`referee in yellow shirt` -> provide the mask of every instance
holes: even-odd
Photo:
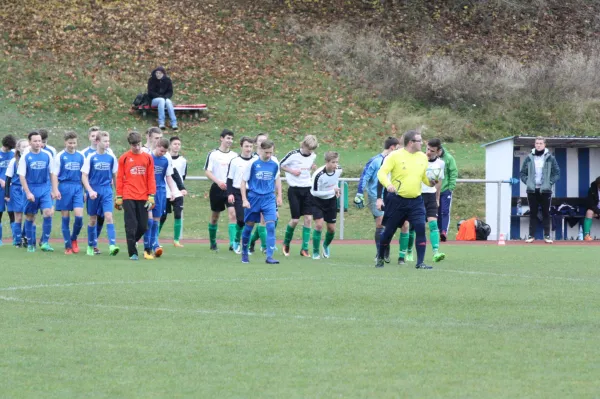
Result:
[[[386,157],[377,175],[379,181],[387,191],[385,199],[385,229],[381,236],[378,253],[376,267],[384,267],[384,256],[397,229],[407,221],[414,227],[416,234],[417,269],[431,269],[432,267],[425,264],[424,260],[426,248],[425,223],[425,209],[421,193],[421,182],[429,186],[433,186],[438,182],[429,180],[426,173],[428,165],[428,157],[421,151],[422,143],[421,133],[413,130],[404,133],[404,149],[393,152]]]

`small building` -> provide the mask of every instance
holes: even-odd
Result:
[[[519,184],[501,186],[501,200],[498,204],[498,184],[486,184],[486,221],[491,227],[490,239],[496,239],[498,212],[500,216],[500,231],[509,239],[521,239],[527,236],[529,223],[528,204],[525,184],[520,182],[520,168],[525,158],[532,150],[535,140],[535,136],[512,136],[482,145],[486,151],[486,180],[506,180],[512,177],[519,180]],[[554,185],[552,205],[557,207],[564,203],[579,208],[576,216],[554,217],[553,222],[557,228],[553,231],[555,239],[577,239],[579,232],[579,224],[586,209],[585,200],[591,182],[600,176],[600,137],[563,137],[546,137],[546,146],[554,155],[560,168],[560,180]],[[592,236],[597,235],[600,239],[600,223],[595,218],[592,230]],[[542,239],[542,225],[540,221],[536,234],[536,238]],[[521,200],[523,216],[517,215],[517,202]]]

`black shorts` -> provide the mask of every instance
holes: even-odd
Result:
[[[234,201],[234,205],[236,216],[236,221],[239,223],[244,223],[244,213],[243,202],[241,194],[241,192],[239,189],[233,188]]]
[[[227,191],[221,190],[219,186],[215,182],[211,186],[209,194],[210,204],[211,210],[214,212],[221,212],[225,210],[229,207],[233,207],[233,204],[228,203],[228,198]]]
[[[436,193],[422,193],[422,196],[424,204],[426,216],[426,218],[437,218],[438,216],[438,206],[436,198]]]
[[[310,193],[310,187],[288,187],[288,198],[290,206],[290,210],[292,219],[298,219],[302,216],[307,215],[312,215],[312,196]]]
[[[182,208],[183,208],[184,197],[178,197],[173,200],[174,201],[168,200],[167,199],[166,209],[166,213],[173,213],[173,208],[177,207]]]
[[[329,199],[322,199],[311,195],[312,199],[312,211],[313,219],[323,219],[327,223],[336,223],[337,213],[337,199],[335,196]]]

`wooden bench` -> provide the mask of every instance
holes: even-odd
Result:
[[[193,117],[200,118],[201,116],[208,117],[208,108],[206,104],[178,104],[174,106],[175,112],[189,112]],[[145,117],[149,111],[157,112],[157,107],[153,107],[149,105],[141,105],[137,106],[133,106],[132,108],[140,113]]]

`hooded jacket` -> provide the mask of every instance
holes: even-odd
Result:
[[[560,169],[554,156],[546,148],[542,156],[544,160],[542,171],[542,176],[540,192],[545,193],[552,193],[552,186],[560,179]],[[525,159],[521,168],[520,175],[521,181],[527,186],[526,191],[528,193],[534,193],[536,189],[535,174],[535,147]]]
[[[163,67],[158,67],[152,71],[151,76],[148,81],[148,94],[151,100],[155,98],[161,98],[170,99],[173,94],[173,88],[171,79],[167,76],[166,71]],[[163,74],[163,78],[159,80],[156,76],[156,71],[161,71]]]
[[[587,209],[593,210],[594,213],[600,215],[600,210],[598,206],[599,200],[598,186],[595,180],[594,182],[592,182],[588,191],[587,200]]]
[[[442,185],[440,189],[441,192],[448,191],[454,191],[456,186],[457,176],[458,178],[458,172],[455,159],[449,152],[442,147],[442,154],[440,158],[444,161],[445,165],[444,176],[445,176],[442,181]]]

